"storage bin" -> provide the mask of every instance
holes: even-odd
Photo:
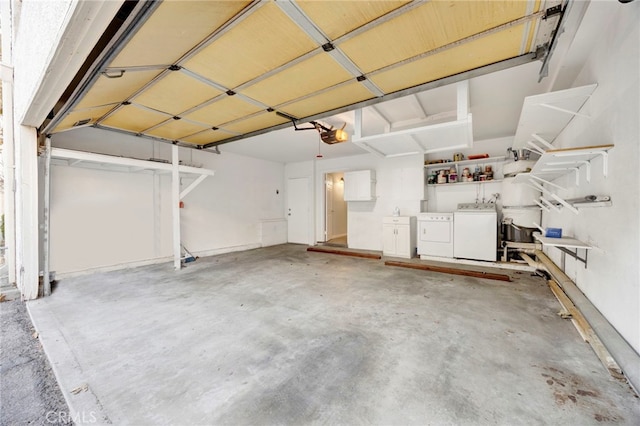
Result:
[[[545,236],[551,238],[562,238],[562,229],[560,228],[546,228]]]

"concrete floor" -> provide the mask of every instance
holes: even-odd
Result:
[[[507,270],[514,282],[493,281],[384,266],[382,261],[306,252],[304,246],[286,245],[201,259],[176,273],[166,264],[62,280],[52,297],[28,303],[28,307],[75,418],[120,424],[308,424],[529,424],[640,424],[640,403],[628,385],[612,378],[569,322],[556,315],[561,308],[542,278]]]

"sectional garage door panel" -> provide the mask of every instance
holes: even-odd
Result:
[[[560,18],[559,14],[547,14],[560,0],[542,1],[361,1],[164,1],[151,7],[124,25],[131,25],[130,36],[113,45],[103,61],[87,73],[87,82],[55,116],[46,129],[50,134],[82,125],[93,125],[205,148],[279,128],[294,120],[301,122],[395,97],[447,77],[459,75],[497,63],[514,59],[533,60],[537,58],[533,53],[546,44]]]

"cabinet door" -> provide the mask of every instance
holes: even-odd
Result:
[[[397,255],[405,257],[411,257],[411,234],[409,225],[398,225],[396,228],[396,251]]]
[[[369,201],[373,199],[373,193],[374,183],[371,170],[363,170],[359,171],[346,172],[344,175],[345,182],[344,191],[344,201]]]
[[[383,227],[383,255],[396,255],[396,225],[386,224]]]
[[[353,201],[357,200],[357,175],[353,172],[345,172],[344,175],[344,201]]]

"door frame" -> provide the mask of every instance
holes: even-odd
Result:
[[[319,231],[318,225],[320,225],[320,233],[316,237],[316,243],[327,241],[327,201],[326,203],[327,196],[326,179],[327,175],[337,173],[343,173],[350,171],[349,169],[341,168],[331,169],[323,170],[318,173],[317,174],[322,196],[318,197],[321,205],[319,209],[320,215],[317,219],[317,223],[314,226],[314,235]],[[348,235],[348,202],[347,204],[347,237]],[[323,241],[319,241],[318,236],[324,239]]]
[[[305,228],[306,240],[303,244],[313,245],[310,238],[310,225],[312,222],[313,213],[312,210],[313,203],[312,192],[310,191],[311,185],[311,178],[308,176],[300,176],[298,177],[288,177],[286,182],[287,188],[286,208],[287,210],[287,242],[291,242],[289,238],[289,219],[288,221],[289,198],[291,195],[291,180],[297,180],[302,179],[306,181],[307,193],[310,194],[307,198],[307,215],[306,224]]]

